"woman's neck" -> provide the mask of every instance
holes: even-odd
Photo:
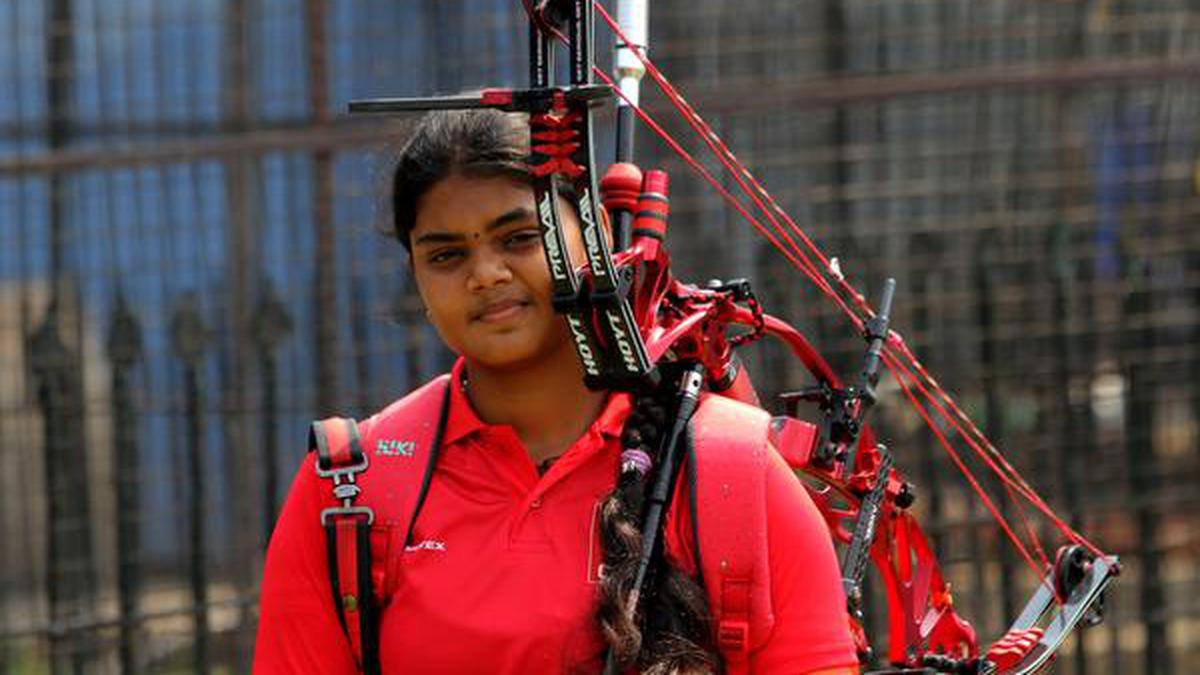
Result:
[[[467,395],[480,419],[489,424],[506,424],[513,426],[535,464],[562,454],[585,432],[602,410],[606,394],[587,389],[582,382],[582,369],[573,351],[567,351],[564,358],[545,359],[529,366],[510,370],[497,370],[468,362],[466,366],[468,377]]]

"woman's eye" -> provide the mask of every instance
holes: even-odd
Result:
[[[448,250],[441,250],[433,252],[428,258],[428,262],[435,265],[447,263],[456,259],[461,255],[461,251],[454,249],[450,249]]]
[[[506,245],[512,248],[521,248],[534,245],[540,243],[540,234],[536,229],[520,230],[510,235],[506,239]]]

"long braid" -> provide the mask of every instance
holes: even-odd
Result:
[[[652,394],[640,396],[622,432],[623,453],[616,486],[602,504],[600,530],[605,553],[597,622],[621,669],[635,668],[644,673],[710,673],[719,670],[719,658],[713,646],[709,607],[703,588],[664,559],[646,582],[640,601],[632,594],[638,559],[642,551],[641,522],[647,484],[659,467],[657,453],[673,390],[667,387]]]

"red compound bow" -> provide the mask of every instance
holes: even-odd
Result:
[[[871,561],[886,592],[889,625],[887,661],[891,672],[1031,674],[1046,665],[1074,627],[1099,621],[1102,593],[1120,566],[1059,518],[939,386],[888,323],[894,283],[889,280],[878,309],[873,309],[768,193],[645,55],[645,3],[621,2],[623,27],[595,0],[522,0],[530,23],[531,86],[526,89],[495,89],[473,96],[365,100],[351,103],[352,113],[483,107],[529,113],[532,140],[530,163],[555,307],[569,323],[589,387],[634,390],[656,383],[661,362],[692,363],[709,390],[759,406],[758,395],[736,356],[737,347],[766,334],[782,340],[815,378],[813,387],[783,395],[789,414],[775,419],[772,441],[792,466],[810,478],[807,484],[840,550],[844,590],[859,652],[865,664],[871,660],[871,640],[864,629],[862,581]],[[747,281],[714,282],[703,288],[673,278],[666,248],[668,181],[663,171],[642,172],[630,162],[634,114],[655,132],[846,315],[869,344],[858,380],[847,386],[799,330],[762,311]],[[915,491],[866,422],[882,363],[1041,582],[1002,638],[982,645],[971,625],[961,617],[926,536],[910,511]],[[637,104],[637,81],[646,72],[730,174],[744,197],[739,200]],[[1051,561],[1020,510],[1022,527],[1032,546],[1023,541],[970,470],[951,437],[956,435],[995,475],[1013,500],[1036,509],[1066,541]],[[618,97],[618,162],[598,182],[592,154],[592,108],[615,92]],[[557,208],[560,180],[572,184],[588,259],[580,268],[569,258]],[[618,39],[617,83],[593,63],[593,18],[599,14]],[[568,45],[570,83],[552,84],[554,42]],[[613,222],[617,254],[611,253],[599,220],[600,194]],[[797,418],[801,403],[815,404],[820,412],[819,434]]]

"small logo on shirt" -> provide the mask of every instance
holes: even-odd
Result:
[[[446,544],[442,541],[431,539],[427,539],[415,544],[405,546],[405,551],[408,552],[423,551],[421,550],[444,552],[446,551]]]
[[[378,439],[376,449],[376,454],[380,456],[405,457],[412,457],[415,453],[416,449],[416,445],[415,441],[400,440],[394,439]]]

